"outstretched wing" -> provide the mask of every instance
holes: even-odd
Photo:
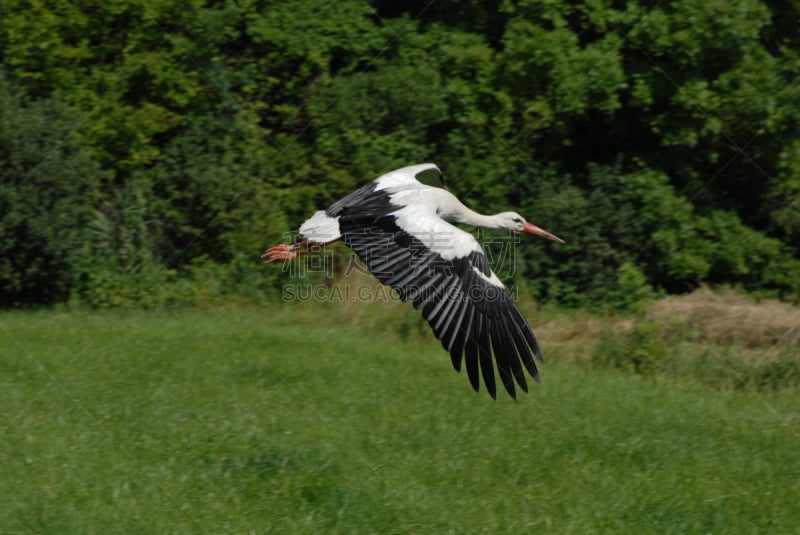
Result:
[[[424,183],[433,187],[444,187],[444,182],[439,169],[435,164],[424,163],[395,170],[385,174],[373,181],[352,192],[343,198],[335,202],[325,210],[321,210],[316,212],[300,226],[299,233],[312,242],[321,243],[330,242],[340,238],[340,233],[338,217],[345,208],[357,208],[362,215],[386,213],[388,205],[388,191],[395,192],[404,190],[420,188]]]
[[[436,181],[431,175],[438,176],[442,187],[444,183],[440,170],[434,163],[424,163],[395,170],[385,174],[356,190],[334,203],[324,211],[330,217],[338,217],[346,207],[352,210],[356,207],[361,215],[366,215],[380,213],[386,213],[387,208],[397,209],[389,204],[389,192],[396,192],[403,189],[412,189],[420,187],[423,183],[418,179],[423,177],[425,182]]]
[[[395,289],[403,301],[410,301],[419,309],[432,328],[435,335],[450,354],[454,368],[459,372],[464,359],[470,382],[475,390],[479,389],[479,371],[490,396],[497,397],[492,355],[504,387],[511,397],[516,398],[514,380],[525,392],[528,388],[522,365],[538,383],[540,378],[533,357],[543,360],[535,336],[505,287],[491,270],[485,255],[474,237],[437,217],[435,213],[411,209],[407,211],[391,204],[388,192],[378,191],[374,189],[361,197],[358,206],[351,209],[345,204],[336,208],[342,239],[361,259],[377,279]]]

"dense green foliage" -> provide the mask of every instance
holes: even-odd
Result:
[[[518,533],[536,531],[559,533],[795,533],[800,522],[800,451],[797,447],[798,393],[796,386],[776,391],[717,389],[683,380],[670,385],[611,370],[558,365],[566,355],[548,342],[542,383],[517,401],[473,393],[464,374],[457,374],[431,334],[420,340],[387,334],[379,355],[360,325],[302,312],[299,306],[250,311],[239,309],[71,313],[5,311],[0,316],[1,441],[0,515],[4,532],[50,534],[77,533]],[[681,357],[673,350],[666,359]]]
[[[93,202],[100,202],[93,194],[100,171],[71,133],[75,119],[59,102],[47,98],[26,104],[11,90],[5,80],[0,76],[0,159],[0,270],[0,306],[47,302],[67,297],[74,283],[81,243],[81,227],[89,221]]]
[[[53,0],[19,3],[0,0],[0,86],[0,254],[1,305],[63,300],[69,292],[92,304],[147,304],[143,291],[182,293],[181,281],[203,287],[203,272],[226,281],[218,290],[276,288],[277,274],[257,274],[259,253],[317,208],[393,167],[430,160],[441,165],[452,191],[482,212],[513,208],[567,240],[566,247],[526,242],[516,275],[538,299],[577,304],[606,300],[626,307],[633,295],[689,290],[702,282],[726,284],[796,299],[800,292],[800,53],[798,4],[773,0],[634,2],[457,1],[413,2],[303,0],[293,2],[168,0],[94,2]]]

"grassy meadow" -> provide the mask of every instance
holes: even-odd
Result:
[[[714,384],[666,369],[651,375],[597,361],[604,345],[587,340],[607,332],[636,332],[622,320],[528,313],[544,348],[543,382],[516,401],[472,392],[465,375],[453,372],[447,355],[406,306],[396,317],[375,310],[395,310],[396,304],[386,303],[360,307],[321,307],[301,304],[140,312],[50,310],[0,313],[0,533],[514,533],[800,533],[800,391],[795,384],[766,389],[744,382]],[[670,360],[679,361],[710,341],[684,336],[678,344],[664,343]],[[751,351],[746,341],[733,341],[715,351],[720,355]]]

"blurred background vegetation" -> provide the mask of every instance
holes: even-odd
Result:
[[[512,208],[568,241],[560,247],[525,240],[517,257],[516,282],[534,301],[570,307],[598,305],[627,310],[651,296],[689,292],[705,284],[726,286],[794,302],[800,295],[800,5],[782,0],[697,0],[610,2],[436,0],[407,2],[306,0],[289,2],[173,0],[89,2],[32,0],[21,10],[15,1],[0,2],[0,307],[16,307],[72,301],[97,306],[146,307],[236,297],[276,301],[286,274],[262,268],[258,255],[318,208],[392,168],[429,160],[440,164],[452,192],[486,213]]]
[[[323,533],[530,532],[536,526],[555,533],[798,533],[800,489],[800,139],[800,3],[796,0],[497,0],[356,1],[352,0],[27,0],[0,0],[0,457],[0,533],[235,533]],[[472,393],[415,309],[394,299],[285,301],[288,283],[333,293],[338,288],[379,284],[352,264],[346,247],[332,247],[334,278],[262,265],[259,257],[313,212],[388,170],[426,160],[438,163],[452,192],[482,213],[513,209],[567,241],[564,246],[530,238],[515,245],[515,264],[498,269],[539,337],[546,358],[542,384],[515,402]]]

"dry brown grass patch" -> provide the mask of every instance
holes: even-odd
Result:
[[[751,298],[737,293],[731,290],[715,291],[703,287],[688,295],[667,297],[654,303],[647,312],[647,318],[666,324],[678,322],[687,325],[701,341],[724,345],[736,343],[748,348],[800,348],[800,308],[772,299],[766,299],[756,302]]]

